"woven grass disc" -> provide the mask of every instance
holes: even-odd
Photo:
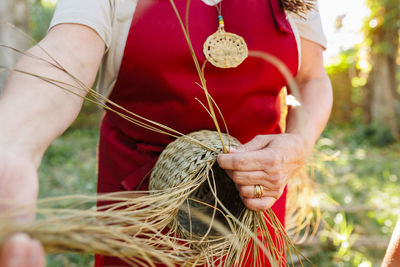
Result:
[[[215,66],[221,68],[231,68],[236,67],[244,61],[248,55],[248,49],[246,44],[243,38],[235,34],[226,32],[222,29],[219,29],[218,31],[208,37],[205,42],[203,46],[203,52],[208,61]]]
[[[214,210],[203,203],[215,206],[215,199],[208,181],[206,177],[215,177],[215,185],[211,186],[216,189],[218,199],[222,202],[233,215],[239,218],[245,207],[241,200],[234,184],[225,171],[220,168],[216,162],[218,153],[209,150],[191,141],[188,137],[193,138],[210,147],[218,151],[222,152],[222,146],[217,132],[202,130],[182,137],[169,144],[160,156],[154,168],[150,178],[149,190],[160,190],[182,186],[187,186],[187,192],[182,199],[177,199],[178,205],[177,211],[172,220],[171,225],[175,225],[180,235],[187,239],[198,239],[204,236],[210,227],[187,213],[188,206],[192,211],[195,210],[207,215],[212,216]],[[224,224],[227,225],[225,217],[220,213],[217,212],[215,219]],[[235,147],[239,145],[238,141],[231,137],[230,140],[231,147]],[[224,142],[228,145],[228,135],[223,135]],[[210,236],[215,236],[218,234],[211,230]],[[192,181],[202,181],[199,183]]]

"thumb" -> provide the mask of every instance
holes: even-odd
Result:
[[[45,267],[45,255],[44,250],[41,244],[37,241],[30,238],[25,234],[18,233],[7,239],[0,252],[0,266],[3,267],[28,266],[31,267]]]
[[[272,141],[273,137],[272,135],[258,135],[255,137],[250,141],[237,147],[234,152],[238,152],[255,151],[260,150],[264,148]]]

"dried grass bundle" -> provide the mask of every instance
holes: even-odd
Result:
[[[251,211],[245,208],[239,199],[234,199],[237,193],[226,195],[236,189],[226,174],[215,166],[216,156],[223,150],[217,132],[201,131],[176,139],[163,153],[152,174],[150,192],[123,192],[104,195],[98,197],[80,196],[69,196],[39,200],[37,211],[38,219],[33,223],[26,225],[17,225],[12,223],[13,218],[22,216],[35,207],[27,207],[18,210],[12,209],[0,215],[0,245],[11,233],[24,232],[41,241],[49,253],[61,252],[92,253],[119,257],[134,266],[151,266],[155,263],[162,263],[172,267],[176,264],[186,266],[204,265],[216,266],[223,260],[225,266],[239,266],[251,256],[254,266],[265,266],[265,259],[256,254],[261,252],[267,257],[272,266],[290,265],[283,257],[284,249],[293,248],[295,253],[300,257],[282,226],[270,209],[267,213]],[[243,254],[251,241],[256,248],[253,255]],[[98,210],[94,207],[88,209],[88,205],[93,205],[97,200],[103,204]],[[232,140],[232,145],[237,146],[239,142]],[[226,142],[230,142],[227,135],[223,135]],[[270,233],[268,228],[273,229],[274,237]],[[199,141],[207,146],[198,146]],[[257,237],[257,233],[262,237],[261,241]],[[205,149],[210,146],[213,150]]]

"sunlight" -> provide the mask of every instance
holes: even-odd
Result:
[[[52,7],[56,5],[57,4],[57,0],[41,0],[42,5],[45,7]]]
[[[328,40],[328,45],[327,50],[325,53],[325,59],[329,61],[329,58],[336,56],[339,52],[350,48],[357,44],[361,43],[363,40],[363,36],[360,30],[363,24],[365,17],[369,15],[370,11],[366,6],[364,0],[338,0],[334,1],[330,0],[319,0],[320,10],[324,30]]]

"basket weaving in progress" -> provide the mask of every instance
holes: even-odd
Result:
[[[196,144],[192,143],[188,137],[191,137],[222,153],[222,148],[218,133],[212,131],[202,130],[182,137],[169,144],[162,153],[154,168],[150,178],[150,190],[155,190],[172,189],[177,186],[182,185],[187,188],[186,198],[177,199],[180,209],[171,221],[171,227],[176,226],[179,234],[186,239],[201,239],[211,227],[194,218],[189,218],[190,210],[182,211],[186,209],[191,209],[198,210],[207,216],[212,217],[216,208],[219,210],[215,215],[215,219],[219,221],[227,227],[230,227],[225,217],[220,211],[225,208],[218,204],[215,208],[216,201],[215,194],[223,205],[238,219],[245,209],[233,182],[223,170],[216,163],[217,153],[206,149]],[[232,148],[238,146],[239,142],[233,138],[228,139],[228,135],[223,135],[225,143],[231,143]],[[201,183],[194,187],[191,187],[194,178],[201,177]]]
[[[161,190],[174,191],[178,188],[185,188],[175,201],[175,210],[171,210],[173,215],[168,225],[170,230],[169,234],[181,236],[193,250],[198,251],[199,255],[213,255],[205,262],[211,267],[224,257],[224,266],[241,266],[247,257],[254,258],[251,266],[265,266],[267,257],[272,266],[286,264],[283,258],[284,244],[290,249],[292,245],[281,226],[274,216],[272,211],[268,209],[267,213],[252,211],[245,207],[233,182],[226,172],[219,167],[216,161],[218,155],[223,149],[221,139],[217,131],[202,130],[181,137],[168,145],[161,154],[150,176],[150,194]],[[238,140],[223,133],[222,137],[224,144],[229,144],[229,148],[234,148],[240,144]],[[254,246],[257,242],[258,249],[253,250],[254,255],[246,255],[246,249],[252,241]],[[269,233],[268,227],[275,229],[274,237]],[[225,232],[216,230],[221,225],[226,228]],[[256,232],[261,233],[261,239],[257,240]],[[256,255],[260,252],[265,256]],[[165,207],[168,211],[171,207]]]

